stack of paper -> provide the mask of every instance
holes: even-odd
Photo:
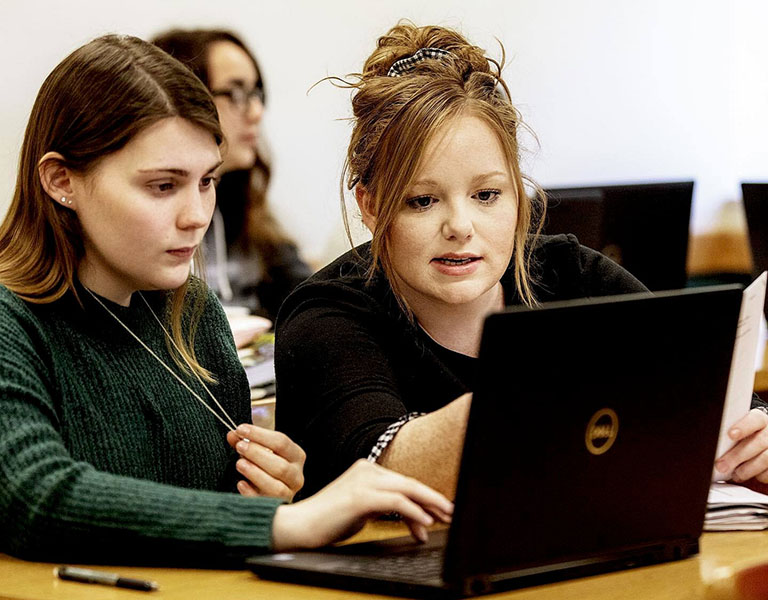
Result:
[[[741,486],[724,483],[713,483],[710,489],[704,527],[704,531],[768,530],[768,495],[762,494]]]

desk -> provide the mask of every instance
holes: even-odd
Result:
[[[375,599],[383,596],[357,594],[349,592],[262,581],[247,571],[120,567],[111,569],[123,575],[155,580],[162,586],[158,592],[148,593],[62,581],[52,577],[52,564],[23,562],[0,553],[0,600],[118,600],[220,599],[321,600],[363,598]],[[584,598],[599,600],[645,599],[666,600],[696,599],[706,597],[702,576],[707,577],[715,568],[757,559],[768,560],[768,532],[705,533],[701,540],[701,553],[696,557],[680,561],[512,591],[487,597],[517,600],[550,600]],[[353,541],[376,539],[404,534],[405,528],[400,524],[378,522],[368,525]]]

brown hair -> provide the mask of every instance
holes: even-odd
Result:
[[[522,301],[529,306],[536,303],[532,288],[530,271],[531,247],[541,229],[546,199],[540,188],[520,171],[520,150],[516,137],[522,124],[521,116],[511,102],[508,88],[501,76],[504,60],[496,62],[454,30],[436,26],[418,27],[408,22],[401,22],[377,40],[376,49],[365,62],[362,73],[354,75],[355,80],[340,83],[356,90],[352,101],[354,126],[342,177],[342,205],[345,224],[349,236],[349,221],[343,196],[343,188],[351,189],[362,183],[373,200],[369,209],[377,220],[371,244],[372,262],[367,275],[372,278],[378,268],[382,268],[406,314],[412,316],[398,287],[389,256],[388,237],[392,223],[403,205],[407,189],[415,177],[427,145],[441,128],[462,115],[470,114],[483,120],[497,135],[514,179],[518,200],[518,214],[513,257],[516,288]],[[436,48],[448,51],[449,55],[417,62],[407,74],[395,77],[386,75],[396,61],[414,55],[420,48]],[[525,190],[526,183],[536,191],[534,198],[529,198]]]
[[[38,162],[49,151],[63,155],[63,165],[74,171],[84,174],[97,167],[102,158],[121,149],[137,134],[161,119],[178,116],[210,132],[218,145],[222,139],[215,104],[206,89],[188,69],[153,45],[134,37],[105,35],[77,49],[54,68],[41,87],[32,109],[22,145],[17,180],[12,202],[0,229],[0,282],[27,302],[46,303],[55,301],[70,291],[77,295],[74,283],[78,265],[85,253],[77,214],[53,201],[44,190],[38,172]],[[190,362],[194,371],[210,380],[210,373],[195,360],[194,336],[206,297],[204,286],[190,286],[188,281],[169,295],[167,318],[179,352],[168,346],[175,361],[186,371],[185,358]],[[182,317],[190,310],[188,330],[183,332]],[[195,256],[198,273],[200,256]]]
[[[267,190],[271,175],[271,168],[264,148],[256,153],[256,161],[250,169],[223,174],[217,189],[220,209],[227,224],[227,231],[238,231],[237,241],[244,249],[254,249],[259,257],[266,274],[277,256],[278,246],[289,240],[268,207]],[[210,90],[209,63],[209,47],[216,42],[231,42],[243,50],[252,61],[258,75],[256,87],[261,89],[266,104],[266,97],[261,69],[255,57],[238,36],[229,31],[221,29],[173,29],[153,37],[150,41],[190,68]]]

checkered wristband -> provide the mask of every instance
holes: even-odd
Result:
[[[389,444],[404,424],[414,419],[425,415],[427,413],[419,412],[411,412],[389,425],[382,435],[380,436],[366,459],[370,462],[376,463]]]

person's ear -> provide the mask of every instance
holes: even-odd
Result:
[[[64,158],[59,152],[47,152],[38,163],[38,172],[42,186],[52,201],[63,206],[74,210],[76,206],[72,179],[73,175],[71,171],[65,164]]]
[[[363,185],[358,183],[355,188],[355,193],[358,206],[361,213],[363,223],[372,234],[375,230],[377,219],[371,210],[372,199],[371,196]]]

